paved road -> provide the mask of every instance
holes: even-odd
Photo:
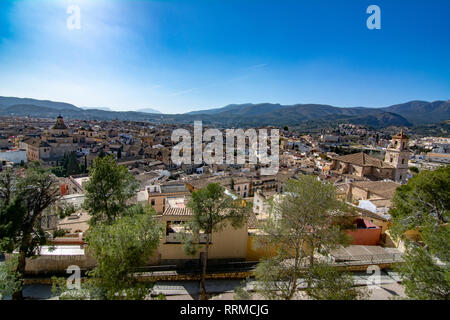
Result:
[[[387,299],[395,297],[405,297],[403,287],[398,283],[399,277],[395,272],[389,271],[382,271],[376,283],[369,281],[374,278],[369,274],[361,272],[353,274],[356,285],[378,284],[378,287],[373,287],[370,294],[370,299]],[[197,299],[201,291],[199,281],[158,281],[152,290],[156,294],[164,294],[168,300],[176,299],[187,300],[192,300]],[[241,280],[206,280],[205,284],[207,292],[212,294],[214,299],[232,300],[235,288],[241,285]],[[30,299],[57,299],[56,297],[52,297],[51,286],[47,285],[29,285],[24,288],[24,296]],[[254,286],[254,282],[251,281],[247,283],[246,288],[251,290]]]
[[[184,295],[197,296],[200,292],[200,286],[198,281],[179,281],[175,282],[161,281],[155,284],[153,291],[157,294],[161,293],[167,296]],[[359,272],[353,274],[355,284],[360,285],[386,285],[396,283],[399,279],[398,275],[394,272],[389,270],[390,271],[381,271],[379,277],[370,274]],[[206,280],[205,284],[207,292],[214,293],[226,293],[233,292],[235,288],[241,284],[241,280]],[[246,286],[246,289],[251,290],[254,288],[254,281],[249,281]],[[300,286],[304,285],[303,281],[299,281]]]

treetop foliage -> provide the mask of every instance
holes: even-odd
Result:
[[[433,171],[423,171],[411,178],[406,185],[402,185],[397,189],[393,199],[393,207],[390,211],[394,221],[393,233],[398,236],[408,230],[427,225],[439,226],[448,222],[450,211],[450,166],[445,166]]]
[[[193,214],[193,218],[190,223],[191,229],[197,231],[203,231],[207,233],[217,232],[222,230],[226,226],[226,222],[230,223],[235,228],[242,226],[248,215],[248,210],[251,208],[242,200],[236,199],[225,193],[224,187],[217,183],[211,183],[206,187],[191,194],[191,198],[187,206],[189,207]]]
[[[315,299],[347,298],[355,299],[359,297],[351,288],[353,283],[351,278],[343,274],[338,274],[328,262],[328,254],[335,248],[349,244],[350,239],[341,229],[337,221],[348,216],[351,211],[344,203],[337,199],[335,187],[331,184],[323,183],[313,176],[302,175],[296,180],[289,180],[285,186],[285,192],[272,200],[270,204],[270,216],[262,226],[265,235],[259,240],[264,245],[277,249],[277,255],[261,261],[254,272],[257,282],[257,292],[270,299],[293,299],[302,288],[301,281],[306,285],[306,294]]]
[[[91,223],[95,223],[99,221],[107,221],[110,223],[124,212],[128,205],[129,199],[133,197],[137,191],[138,185],[133,175],[129,173],[126,166],[118,165],[113,156],[96,157],[89,173],[90,179],[84,185],[86,192],[86,196],[84,206],[88,212],[92,215]]]
[[[103,222],[98,223],[89,229],[87,236],[88,249],[97,260],[97,265],[90,275],[98,287],[102,288],[107,299],[133,299],[144,298],[149,293],[147,286],[140,284],[134,276],[134,273],[140,271],[136,268],[145,266],[159,245],[163,229],[157,219],[153,208],[137,205],[132,207],[128,215],[119,218],[111,223]]]
[[[7,252],[11,252],[16,249],[23,250],[28,257],[34,255],[34,250],[37,245],[45,243],[46,239],[38,223],[39,218],[43,212],[59,198],[60,194],[59,187],[55,179],[50,172],[39,165],[31,163],[28,168],[20,176],[7,169],[0,174],[0,243]]]
[[[407,184],[397,188],[393,201],[393,207],[390,211],[393,218],[393,225],[391,229],[394,236],[405,241],[405,252],[402,257],[404,262],[397,265],[396,269],[402,278],[406,294],[413,299],[439,299],[448,300],[450,296],[450,230],[448,224],[450,205],[450,166],[445,166],[433,171],[422,171],[409,180]],[[404,235],[407,230],[417,230],[420,234],[420,239],[410,239]]]

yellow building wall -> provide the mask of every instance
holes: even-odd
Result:
[[[403,252],[405,249],[405,244],[403,240],[399,239],[394,239],[390,233],[390,229],[385,232],[386,237],[385,240],[385,247],[389,247],[396,248]],[[411,240],[417,241],[421,236],[420,232],[417,230],[408,230],[402,235],[405,237]]]
[[[390,227],[391,226],[391,222],[389,221],[380,220],[375,218],[369,217],[367,217],[363,216],[364,219],[368,220],[377,226],[381,227],[382,231],[381,234],[384,234]]]
[[[258,261],[261,259],[273,257],[277,255],[277,249],[274,247],[262,245],[258,239],[261,235],[249,234],[247,241],[247,246],[246,261]]]
[[[248,234],[247,231],[247,224],[244,224],[241,228],[235,229],[230,225],[225,226],[225,228],[219,232],[213,232],[212,237],[212,241],[209,247],[208,259],[246,259],[247,247],[246,248]],[[158,250],[159,252],[160,260],[181,260],[200,259],[200,253],[204,251],[203,247],[193,256],[188,255],[184,252],[182,243],[165,243],[165,235],[164,235]],[[168,216],[170,217],[163,216],[164,226],[167,221],[185,221],[190,218],[181,216],[179,217]]]
[[[258,260],[274,257],[278,254],[277,247],[261,243],[261,237],[264,237],[264,235],[255,233],[249,233],[247,241],[247,254],[246,261],[260,261]],[[306,252],[310,251],[306,243],[303,247]]]

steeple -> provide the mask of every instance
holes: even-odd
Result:
[[[393,136],[391,141],[386,150],[385,160],[383,161],[396,168],[394,180],[398,181],[403,182],[405,181],[408,169],[409,156],[410,152],[408,148],[408,143],[409,139],[402,130],[399,133]]]

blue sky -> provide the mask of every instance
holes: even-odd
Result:
[[[37,98],[68,102],[81,107],[109,107],[115,110],[134,110],[142,108],[153,108],[165,113],[177,113],[224,106],[231,103],[268,102],[285,104],[304,103],[321,103],[344,107],[360,106],[379,107],[417,99],[430,101],[450,99],[450,0],[342,0],[338,1],[302,0],[227,0],[134,1],[116,0],[0,0],[0,95]],[[381,9],[381,30],[368,30],[366,7],[376,3]],[[69,30],[66,25],[68,5],[77,4],[81,10],[81,30]]]

